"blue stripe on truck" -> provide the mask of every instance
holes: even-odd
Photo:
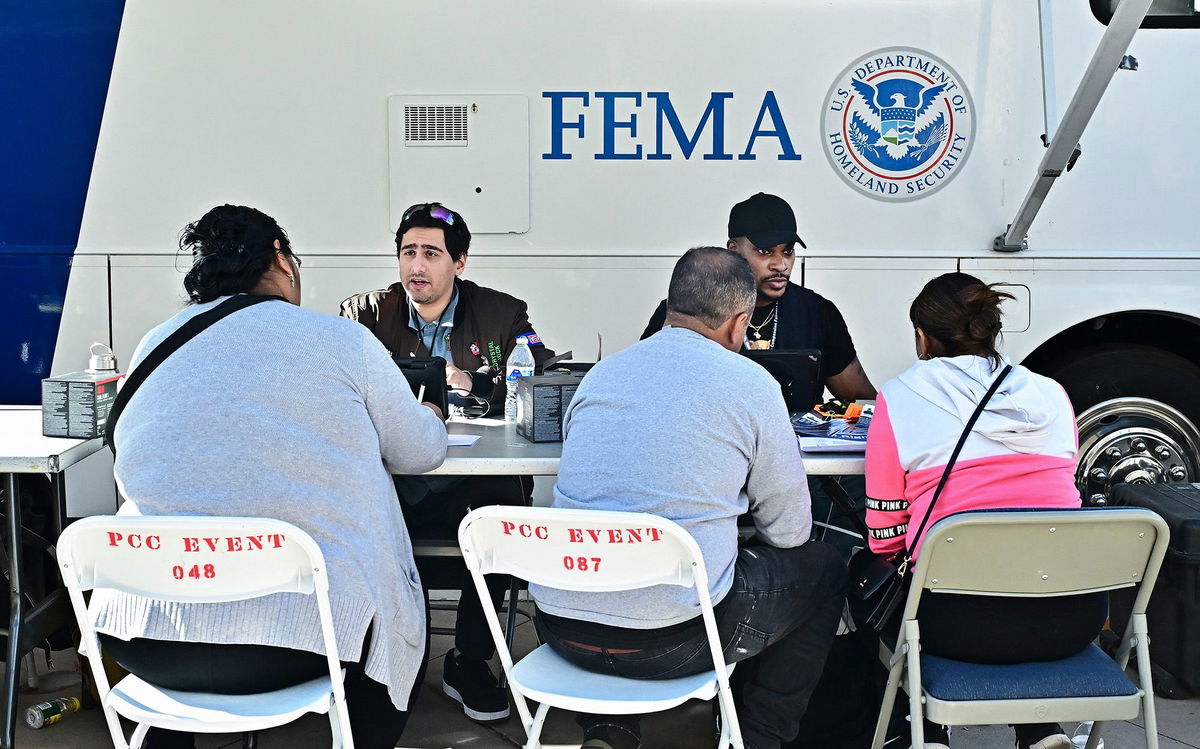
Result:
[[[0,100],[5,104],[0,116],[0,404],[40,403],[40,380],[49,375],[62,312],[71,259],[78,242],[81,221],[125,0],[39,0],[6,3],[0,23]]]

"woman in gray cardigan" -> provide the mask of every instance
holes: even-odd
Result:
[[[140,513],[271,517],[288,521],[307,531],[322,548],[329,572],[333,616],[340,657],[348,664],[345,692],[358,747],[394,747],[407,719],[407,710],[424,667],[427,642],[425,603],[390,473],[422,473],[443,463],[447,432],[436,406],[418,403],[402,374],[370,331],[352,321],[300,308],[299,263],[283,230],[269,216],[248,207],[217,206],[185,229],[179,244],[194,257],[184,283],[193,304],[146,335],[132,358],[132,371],[160,341],[188,320],[239,292],[282,297],[244,308],[216,322],[163,361],[129,401],[114,432],[116,481]],[[288,594],[222,604],[180,604],[97,590],[91,606],[105,650],[130,671],[165,688],[230,693],[276,690],[327,673],[314,598]],[[193,747],[191,735],[152,730],[149,747]]]

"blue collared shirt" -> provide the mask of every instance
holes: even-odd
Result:
[[[459,296],[456,285],[451,300],[439,318],[432,322],[425,322],[419,315],[411,301],[408,302],[410,315],[409,320],[409,326],[417,335],[429,352],[430,357],[442,357],[449,363],[453,363],[453,359],[449,345],[449,339],[454,325],[453,321]]]
[[[454,326],[453,322],[459,297],[456,284],[451,300],[439,318],[432,322],[425,322],[417,312],[411,301],[408,301],[409,311],[409,327],[416,333],[431,357],[441,356],[449,363],[454,363],[449,344],[449,338]],[[399,497],[409,505],[416,505],[431,493],[447,491],[462,481],[462,476],[394,476]],[[449,392],[448,401],[451,405],[460,406],[464,405],[464,399],[456,393]]]

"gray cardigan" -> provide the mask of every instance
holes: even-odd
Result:
[[[737,518],[748,510],[763,541],[787,549],[807,542],[811,532],[810,500],[802,459],[779,386],[762,367],[691,330],[670,327],[602,361],[586,375],[571,402],[564,420],[565,440],[553,502],[554,507],[643,512],[674,520],[692,535],[703,553],[713,604],[719,603],[732,586],[738,539]],[[660,628],[699,616],[698,599],[692,590],[667,585],[618,593],[574,593],[531,584],[530,590],[540,608],[554,615],[628,628]]]
[[[322,548],[329,572],[333,617],[341,660],[357,661],[369,625],[372,634],[365,672],[388,687],[396,707],[405,708],[424,652],[426,619],[423,594],[390,473],[422,473],[443,463],[447,443],[445,425],[417,400],[385,349],[366,328],[352,321],[274,300],[240,310],[213,325],[165,360],[129,402],[116,429],[116,478],[123,493],[142,514],[190,514],[275,517],[306,530]],[[118,637],[278,646],[323,653],[314,598],[291,593],[226,604],[176,604],[98,590],[91,601],[98,631]],[[146,335],[132,358],[132,370],[154,346],[190,318],[223,300],[189,307]]]

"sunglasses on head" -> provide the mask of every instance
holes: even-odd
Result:
[[[447,208],[437,203],[426,203],[415,205],[406,210],[402,217],[402,222],[407,221],[416,213],[424,210],[428,210],[430,217],[442,221],[448,225],[453,226],[455,223],[454,213]]]

